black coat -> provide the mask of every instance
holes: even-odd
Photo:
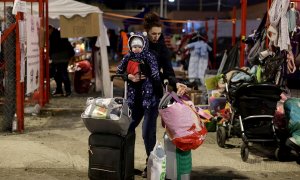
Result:
[[[169,84],[173,87],[173,90],[176,90],[176,84],[177,80],[176,80],[174,71],[172,66],[171,59],[171,55],[169,50],[166,46],[164,41],[164,37],[161,35],[157,43],[153,43],[149,41],[149,50],[155,55],[158,62],[158,66],[160,73],[160,78],[163,82],[164,79],[168,79],[169,80]]]
[[[49,53],[51,60],[52,58],[53,63],[68,62],[70,58],[74,56],[75,54],[73,47],[67,38],[61,38],[60,31],[56,30],[58,29],[53,29],[53,31],[50,36],[49,39]]]

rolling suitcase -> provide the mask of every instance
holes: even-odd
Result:
[[[135,136],[135,132],[128,132],[128,134],[124,136],[104,133],[105,134],[97,133],[91,134],[89,137],[89,162],[88,175],[91,180],[123,180],[134,179],[134,158]]]
[[[123,180],[134,179],[134,157],[135,137],[135,133],[128,131],[129,123],[128,124],[129,117],[131,120],[130,111],[126,105],[127,85],[126,78],[122,75],[113,75],[111,79],[112,92],[113,90],[113,79],[116,77],[122,77],[125,82],[124,98],[122,101],[123,106],[122,109],[122,113],[120,117],[120,122],[110,119],[105,119],[81,118],[83,119],[88,130],[92,133],[89,137],[88,143],[89,145],[89,154],[88,175],[91,180]],[[111,93],[111,98],[113,99],[113,92]]]

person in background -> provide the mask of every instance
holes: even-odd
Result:
[[[207,52],[212,50],[212,49],[205,41],[205,37],[204,37],[199,34],[197,34],[198,41],[191,43],[187,44],[185,48],[190,50],[190,57],[188,71],[188,75],[189,79],[198,78],[200,79],[202,87],[205,83],[204,80],[205,72],[208,66],[208,62],[209,58],[208,59],[209,53]]]
[[[180,83],[177,83],[175,76],[174,70],[173,70],[171,62],[170,53],[164,42],[164,39],[162,35],[162,24],[159,17],[156,13],[152,12],[144,16],[144,28],[147,33],[147,38],[149,41],[149,51],[155,55],[157,61],[160,78],[162,80],[168,79],[169,83],[173,88],[175,92],[177,89],[177,94],[182,95],[186,92],[187,88],[186,86]],[[162,96],[162,93],[153,103],[151,108],[150,108],[148,113],[144,115],[144,118],[151,120],[151,124],[153,131],[147,137],[149,138],[147,146],[148,147],[146,151],[147,155],[146,162],[156,143],[156,129],[158,113],[158,108],[159,100]],[[129,80],[136,82],[142,81],[139,77],[133,76],[128,75]],[[162,81],[155,89],[158,92],[163,92]],[[147,177],[147,166],[142,173],[142,177]],[[138,121],[134,122],[135,128],[138,126],[142,118],[141,116]],[[143,132],[143,136],[147,135]],[[146,134],[150,132],[145,132]]]
[[[110,57],[113,62],[117,62],[117,55],[116,51],[117,53],[118,38],[116,33],[114,29],[108,29],[108,35],[110,43],[110,46],[108,46],[108,50]]]
[[[126,32],[124,31],[126,30],[120,30],[119,34],[118,47],[118,54],[121,59],[129,52],[128,41],[128,36]]]
[[[289,33],[293,32],[297,26],[297,22],[299,22],[300,16],[300,15],[299,11],[295,8],[295,2],[290,2],[290,7],[287,13],[287,15],[289,20],[288,25],[288,29]]]
[[[54,79],[56,83],[56,90],[51,94],[54,96],[65,96],[67,97],[71,95],[71,83],[69,78],[68,69],[67,71],[69,61],[75,54],[73,47],[67,38],[61,38],[60,31],[54,27],[50,25],[49,26],[49,51],[50,59],[52,60],[51,67],[54,74]],[[64,84],[64,86],[65,94],[63,91],[62,84]]]
[[[177,65],[177,66],[181,66],[181,62],[180,64],[181,58],[180,46],[181,42],[181,36],[177,37],[176,36],[175,47],[175,51],[176,53],[175,58]],[[183,67],[180,68],[183,70]]]

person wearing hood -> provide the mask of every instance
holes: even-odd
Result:
[[[132,33],[128,41],[129,48],[129,52],[121,61],[117,68],[117,74],[128,74],[128,82],[127,101],[129,106],[132,111],[132,123],[130,124],[129,131],[134,131],[144,117],[142,129],[142,136],[143,138],[147,156],[149,156],[155,145],[156,141],[156,121],[158,114],[158,106],[159,100],[163,93],[163,90],[159,87],[161,86],[161,82],[159,74],[158,66],[156,58],[152,53],[148,51],[148,46],[149,46],[145,31],[144,33]]]

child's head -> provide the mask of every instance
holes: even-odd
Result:
[[[143,45],[143,40],[139,37],[133,37],[130,42],[130,47],[131,51],[135,53],[139,53],[142,52],[144,44]]]
[[[140,53],[145,49],[146,43],[146,35],[144,31],[144,33],[138,32],[137,33],[131,32],[130,35],[128,42],[128,45],[131,52],[136,53]]]

